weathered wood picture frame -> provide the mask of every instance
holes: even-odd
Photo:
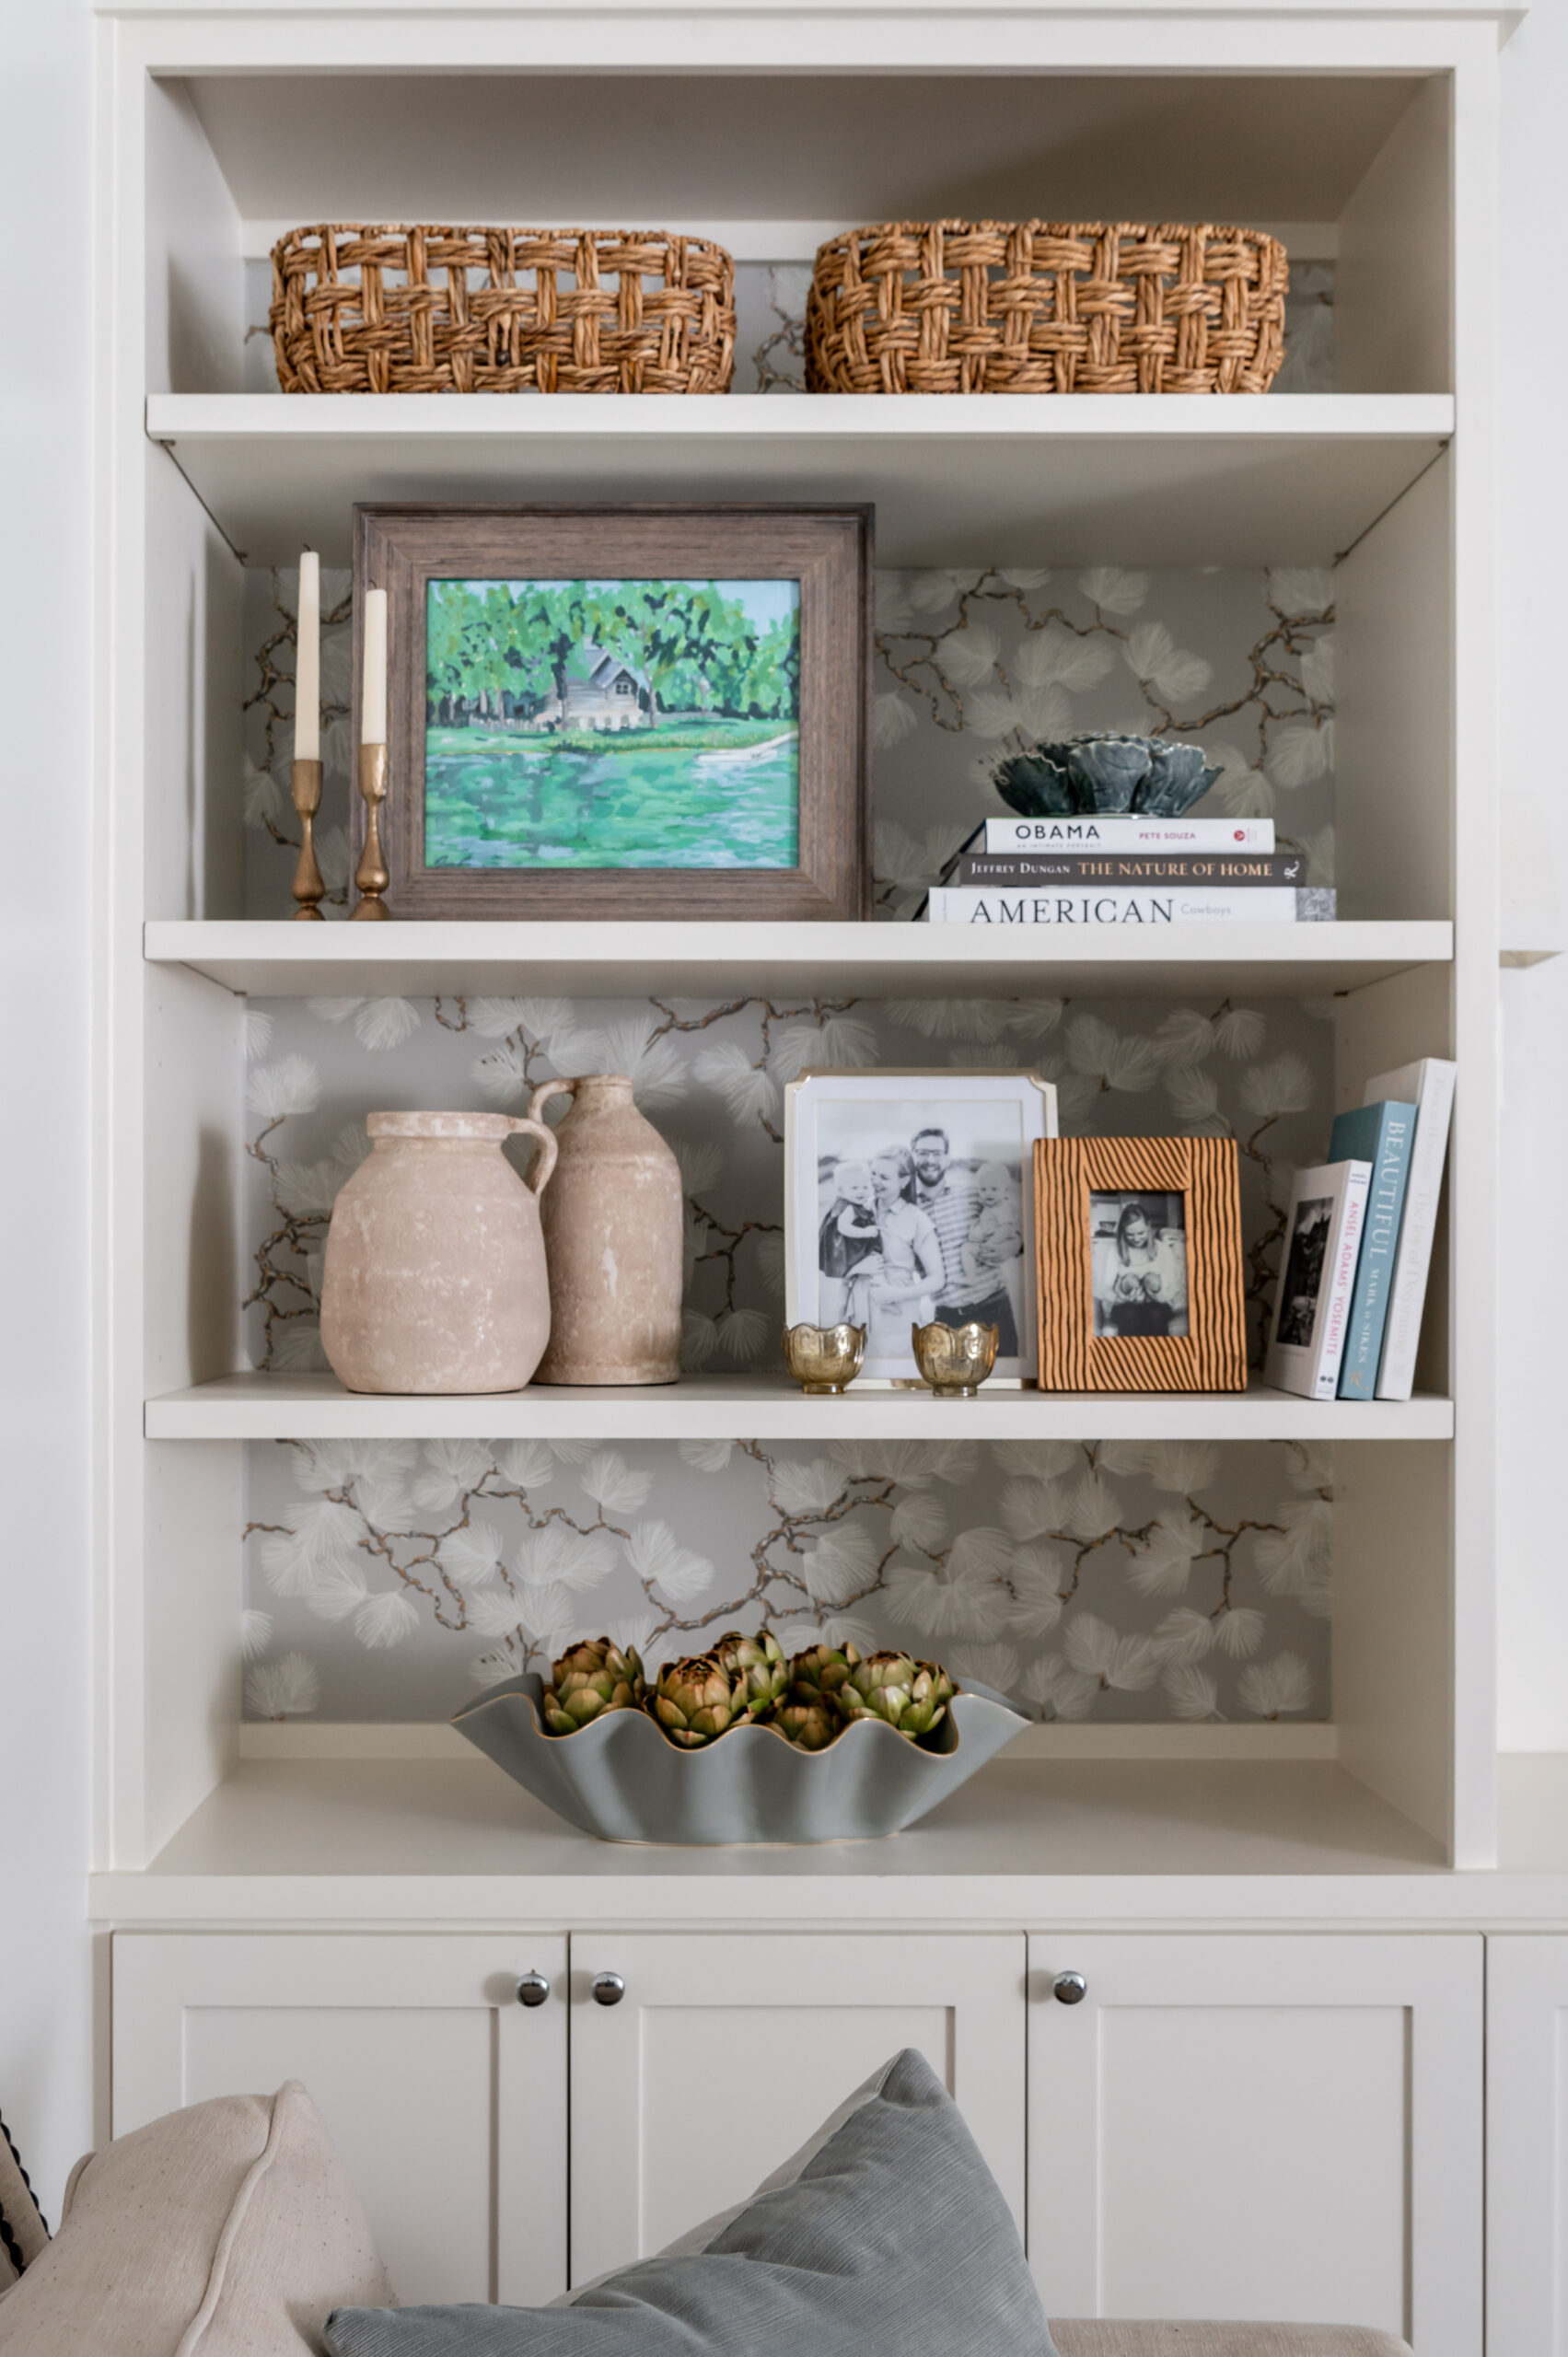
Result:
[[[389,592],[389,790],[381,822],[390,915],[404,919],[858,921],[870,915],[869,796],[873,510],[868,506],[446,507],[361,505],[355,508],[353,735],[359,743],[365,590]],[[628,775],[627,756],[641,761],[635,793],[596,784],[592,790],[621,809],[655,795],[647,832],[656,842],[664,808],[689,812],[676,861],[652,865],[613,845],[605,865],[593,864],[594,840],[519,853],[517,845],[475,844],[475,865],[453,864],[459,822],[441,819],[440,860],[429,859],[432,804],[426,749],[444,707],[430,693],[427,621],[433,582],[462,590],[633,592],[686,588],[733,619],[736,598],[789,613],[752,624],[797,672],[793,717],[781,697],[775,659],[771,697],[718,733],[719,752],[701,752],[703,732],[715,733],[699,651],[679,677],[698,680],[703,710],[683,716],[665,712],[664,740],[645,746],[625,730],[663,726],[653,668],[610,650],[634,718],[594,709],[580,726],[572,715],[599,691],[597,677],[568,682],[563,657],[554,692],[541,694],[538,656],[526,701],[488,686],[479,692],[486,729],[507,730],[486,784],[564,770],[574,777]],[[664,806],[656,802],[656,752],[685,764]],[[757,821],[731,812],[763,802],[767,864],[757,864]],[[578,790],[551,776],[554,807],[570,807]],[[364,844],[365,811],[354,796],[354,858]],[[695,753],[712,765],[691,795]],[[729,697],[746,713],[749,677]],[[755,711],[780,711],[779,736]],[[605,655],[585,636],[586,661]],[[793,599],[770,585],[799,585]]]
[[[1237,1150],[1234,1139],[1188,1138],[1047,1139],[1035,1145],[1040,1385],[1044,1389],[1084,1392],[1223,1392],[1246,1390],[1247,1364]]]

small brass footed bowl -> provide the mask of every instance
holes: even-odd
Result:
[[[866,1343],[866,1328],[844,1322],[826,1328],[804,1323],[784,1329],[782,1345],[788,1370],[804,1392],[810,1395],[842,1395],[861,1369]]]
[[[956,1328],[938,1322],[912,1326],[912,1347],[922,1377],[937,1398],[973,1398],[993,1368],[999,1348],[999,1327],[970,1320]]]

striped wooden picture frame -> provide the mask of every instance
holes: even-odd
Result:
[[[1048,1139],[1035,1144],[1040,1387],[1043,1389],[1086,1392],[1241,1391],[1247,1386],[1244,1283],[1237,1144],[1233,1139],[1192,1138]],[[1184,1200],[1186,1332],[1097,1333],[1094,1281],[1095,1196],[1179,1195]]]

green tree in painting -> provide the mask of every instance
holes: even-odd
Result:
[[[574,658],[587,645],[614,654],[639,674],[647,687],[651,721],[672,710],[728,718],[794,717],[798,706],[798,634],[792,618],[759,632],[740,599],[726,598],[714,585],[656,581],[590,586],[587,582],[432,583],[427,628],[427,691],[436,715],[465,723],[470,714],[500,717],[503,696],[552,695],[563,708]]]

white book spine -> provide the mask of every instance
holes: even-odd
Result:
[[[1428,1059],[1423,1069],[1414,1143],[1398,1245],[1376,1395],[1378,1399],[1408,1400],[1411,1395],[1454,1098],[1456,1068],[1450,1061]]]
[[[1273,853],[1275,844],[1272,819],[1223,819],[1214,818],[1164,819],[1113,816],[1101,818],[987,819],[985,848],[988,854],[1006,853],[1138,851],[1205,853],[1229,852]]]
[[[1353,1162],[1349,1165],[1343,1215],[1327,1300],[1323,1306],[1322,1341],[1313,1381],[1312,1397],[1330,1399],[1336,1398],[1372,1175],[1372,1164]]]
[[[935,923],[961,923],[997,929],[1038,927],[1089,929],[1121,926],[1160,929],[1190,923],[1331,921],[1335,913],[1333,890],[1320,888],[1254,887],[1233,888],[1195,886],[1140,888],[1051,885],[1036,888],[934,888],[929,896],[928,921]]]

